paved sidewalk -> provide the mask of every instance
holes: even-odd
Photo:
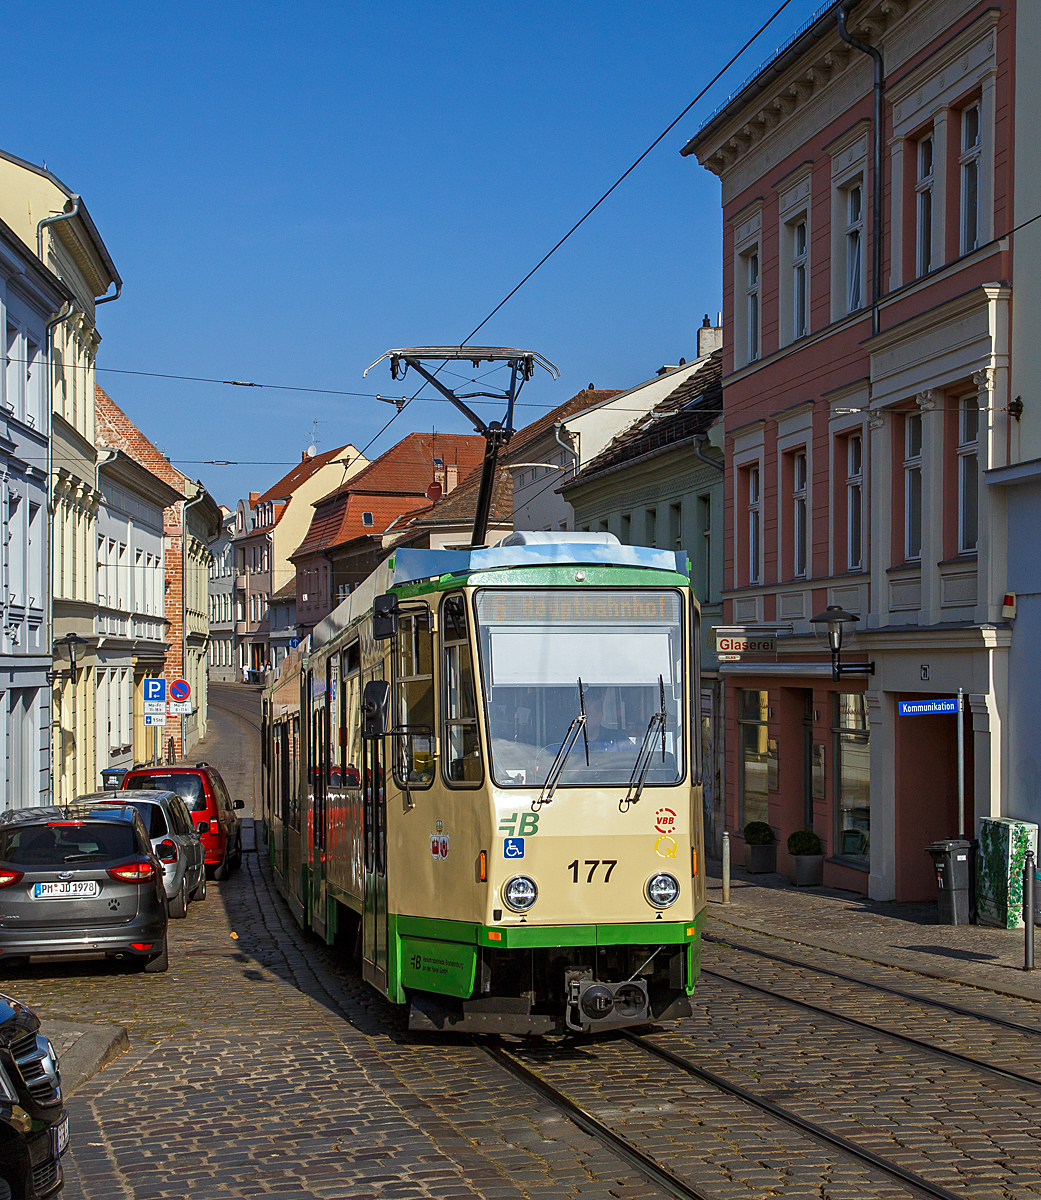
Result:
[[[751,930],[771,936],[939,979],[949,980],[1041,1002],[1041,970],[1031,974],[1023,971],[1024,930],[1004,930],[983,926],[939,926],[936,903],[903,904],[875,902],[858,893],[828,888],[793,888],[784,874],[750,875],[740,866],[732,865],[730,905],[722,905],[721,863],[708,859],[709,933],[724,937],[728,926]],[[1037,937],[1038,960],[1041,964],[1041,937]]]

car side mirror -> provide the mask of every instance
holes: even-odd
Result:
[[[200,835],[209,833],[210,829],[210,823],[207,821],[196,823],[196,832]]]
[[[393,638],[398,632],[398,597],[391,593],[376,596],[373,603],[373,636],[375,640],[381,641]]]
[[[372,739],[383,736],[390,731],[390,684],[384,680],[370,680],[364,688],[361,710],[362,722],[361,732],[364,739]]]
[[[233,808],[237,810],[244,809],[245,807],[244,801],[240,800],[235,800],[233,803]]]

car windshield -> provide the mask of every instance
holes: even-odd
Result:
[[[169,831],[167,821],[161,805],[154,802],[135,800],[118,801],[121,806],[124,805],[132,807],[140,814],[145,827],[150,838],[155,838],[167,835]]]
[[[170,791],[182,796],[190,812],[204,812],[207,806],[201,778],[194,774],[152,774],[140,776],[135,776],[126,784],[127,790],[151,790]]]
[[[0,830],[0,861],[26,868],[41,868],[58,867],[78,862],[85,863],[123,859],[136,853],[133,829],[129,823],[103,821],[70,823],[11,827]]]
[[[671,590],[550,591],[490,590],[479,593],[477,603],[481,666],[489,728],[493,777],[500,786],[542,787],[573,722],[585,711],[585,729],[579,731],[560,775],[559,787],[628,784],[654,716],[665,708],[664,739],[656,726],[646,784],[676,784],[682,777],[683,663],[682,608],[679,594]]]

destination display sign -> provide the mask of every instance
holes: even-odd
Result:
[[[537,623],[541,624],[574,623],[590,625],[602,624],[675,624],[680,618],[680,597],[675,591],[647,591],[548,592],[486,592],[479,595],[478,608],[481,621],[485,623],[520,624]]]

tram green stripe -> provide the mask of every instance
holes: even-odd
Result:
[[[562,566],[522,567],[477,571],[468,574],[446,575],[436,579],[399,586],[395,591],[402,599],[441,592],[465,586],[506,586],[575,587],[576,565]],[[580,587],[611,586],[640,587],[689,586],[689,577],[675,572],[650,568],[638,568],[582,564],[581,569],[585,571],[585,579]]]
[[[398,915],[390,919],[399,937],[408,936],[480,945],[503,949],[622,945],[629,944],[681,944],[692,940],[698,935],[687,930],[700,930],[706,920],[704,910],[691,922],[674,922],[660,921],[624,924],[571,926],[503,925],[488,926],[472,923],[421,917]]]

